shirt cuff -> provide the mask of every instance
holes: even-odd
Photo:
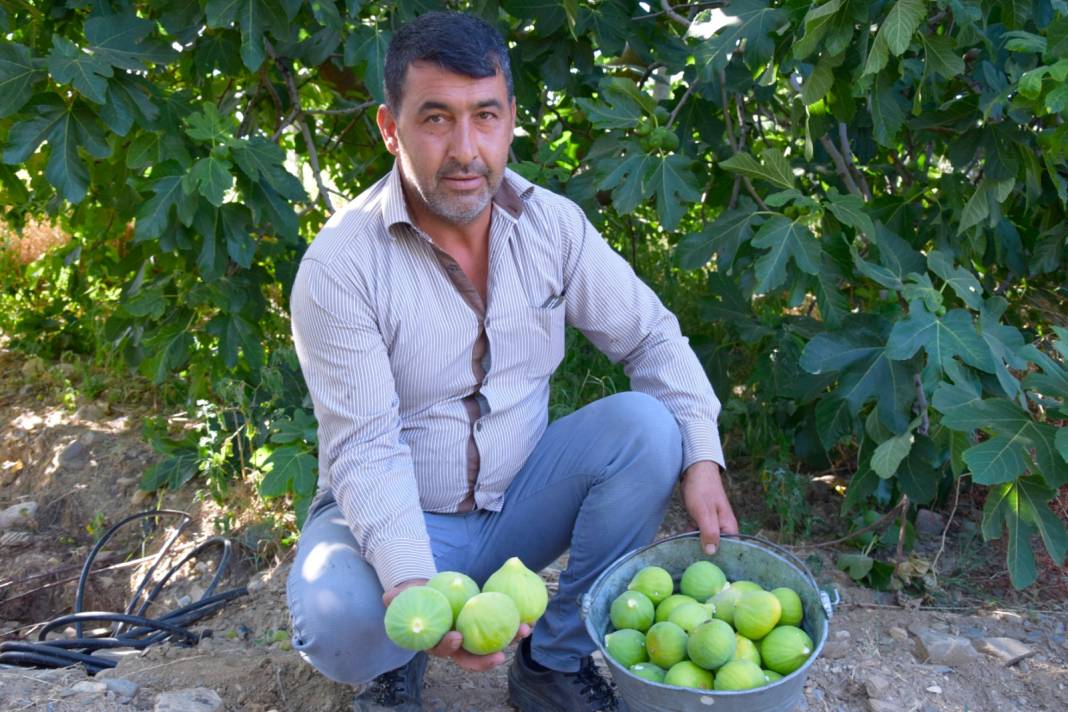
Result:
[[[710,421],[699,421],[680,425],[683,444],[683,473],[692,464],[699,461],[709,460],[719,465],[722,471],[726,469],[717,423]]]
[[[428,579],[434,576],[437,572],[429,542],[425,540],[400,539],[387,541],[366,552],[366,558],[375,570],[384,592],[406,581],[414,579]]]

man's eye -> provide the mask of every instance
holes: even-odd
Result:
[[[431,115],[426,118],[426,123],[430,123],[435,124],[441,123],[444,121],[444,117],[440,115]]]
[[[483,120],[492,120],[496,116],[493,112],[485,111],[479,114],[479,118]]]

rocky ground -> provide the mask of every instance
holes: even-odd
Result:
[[[1065,571],[1047,570],[1038,594],[1018,594],[998,588],[999,581],[949,580],[938,596],[893,596],[858,587],[834,567],[834,551],[815,547],[798,550],[823,585],[836,587],[842,595],[822,653],[809,670],[798,709],[816,711],[861,710],[905,712],[1068,710],[1068,649]],[[75,578],[96,535],[128,514],[157,505],[187,511],[192,517],[190,529],[179,541],[175,556],[212,534],[221,512],[192,488],[155,499],[137,491],[138,477],[156,457],[140,437],[140,422],[153,405],[125,406],[106,402],[64,402],[53,385],[63,374],[0,349],[0,641],[32,638],[36,623],[72,611]],[[254,528],[247,522],[233,534],[257,553],[235,562],[220,589],[247,584],[250,593],[192,628],[213,631],[196,646],[155,645],[142,652],[121,652],[118,667],[91,677],[76,669],[46,671],[0,667],[0,709],[96,712],[106,710],[290,712],[350,709],[351,690],[323,679],[290,649],[284,591],[291,549],[256,550]],[[427,710],[497,712],[508,711],[506,666],[485,674],[469,674],[436,660],[431,665],[424,695]],[[90,578],[85,609],[122,610],[141,574],[139,565],[112,568]],[[184,567],[161,594],[160,609],[165,610],[199,598],[214,572],[214,560]],[[153,553],[168,529],[145,533],[135,527],[109,544],[99,561],[106,566]],[[662,536],[690,529],[685,515],[676,507],[665,520]],[[918,550],[932,551],[941,545],[941,533],[933,528],[921,532]],[[942,562],[948,572],[953,556],[963,556],[951,536]],[[552,589],[564,559],[543,573]],[[745,491],[731,493],[740,510],[749,507]],[[998,571],[998,561],[977,561],[975,566]]]

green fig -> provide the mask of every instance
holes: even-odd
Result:
[[[438,573],[427,582],[426,586],[433,588],[444,594],[449,601],[452,608],[454,618],[458,615],[464,604],[471,597],[479,593],[478,585],[472,578],[463,573],[452,571],[444,571]]]
[[[483,592],[496,592],[504,594],[511,598],[519,611],[521,622],[533,625],[546,609],[548,601],[548,592],[544,582],[537,574],[526,567],[518,557],[511,557],[484,583]]]
[[[434,647],[451,628],[453,621],[452,609],[447,598],[441,592],[426,586],[414,586],[404,590],[393,599],[386,610],[384,621],[387,636],[398,646],[406,649],[420,651]]]
[[[514,601],[502,592],[484,592],[470,598],[465,604],[456,619],[456,630],[462,634],[462,647],[471,654],[482,655],[490,654],[506,648],[519,630],[520,616]]]

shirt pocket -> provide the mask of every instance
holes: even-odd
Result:
[[[551,376],[563,359],[565,347],[565,321],[566,309],[562,302],[550,307],[528,307],[530,329],[529,360],[532,376],[539,378]]]

